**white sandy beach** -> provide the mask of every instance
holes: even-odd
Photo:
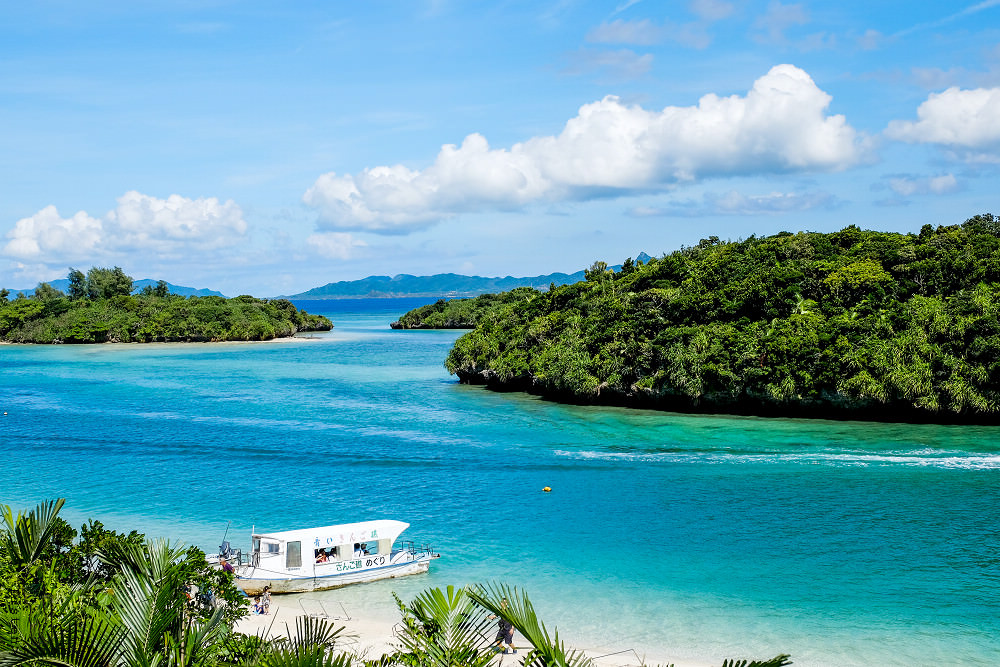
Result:
[[[350,608],[344,604],[303,594],[274,596],[271,601],[269,615],[249,615],[237,623],[235,629],[239,632],[250,635],[261,635],[271,638],[294,635],[297,617],[305,615],[325,618],[338,627],[345,626],[343,649],[366,658],[372,658],[397,650],[398,643],[394,635],[394,628],[400,619],[398,614],[366,614],[364,609]],[[584,646],[568,643],[571,648],[579,648],[592,658],[596,667],[637,667],[644,664],[651,666],[673,664],[677,667],[712,667],[704,663],[680,662],[675,659],[650,652],[643,656],[643,649],[618,647]],[[515,633],[514,645],[520,652],[516,655],[498,655],[496,664],[518,665],[530,646],[523,637]]]

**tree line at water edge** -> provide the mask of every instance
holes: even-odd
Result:
[[[43,282],[29,295],[20,292],[13,300],[8,290],[0,290],[0,341],[18,343],[193,342],[244,340],[264,340],[291,336],[300,331],[327,331],[333,327],[328,318],[300,310],[286,299],[261,299],[245,295],[230,299],[218,296],[183,296],[171,294],[166,283],[162,281],[133,294],[133,280],[118,267],[112,269],[93,267],[86,273],[72,268],[69,273],[68,294]]]
[[[956,225],[925,226],[916,234],[864,231],[853,225],[834,233],[799,232],[723,243],[716,236],[643,263],[626,260],[618,272],[597,261],[586,273],[586,280],[542,292],[526,289],[478,316],[475,329],[457,340],[444,365],[463,382],[482,383],[501,390],[526,390],[570,402],[618,404],[674,410],[930,421],[998,421],[1000,406],[1000,219],[986,213]]]

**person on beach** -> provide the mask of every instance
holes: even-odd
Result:
[[[234,567],[224,558],[220,558],[220,562],[222,570],[229,573],[234,573]]]
[[[491,615],[489,619],[498,619],[498,632],[496,637],[494,650],[506,654],[516,654],[517,651],[513,644],[513,635],[514,631],[513,626],[507,619],[501,616]],[[507,607],[507,601],[504,597],[501,602],[501,609],[505,611]],[[507,648],[504,648],[505,644]]]
[[[255,596],[253,600],[252,610],[253,614],[258,615],[263,614],[261,603],[261,596]]]
[[[263,590],[261,597],[261,613],[265,615],[269,614],[270,596],[270,585],[266,585]]]

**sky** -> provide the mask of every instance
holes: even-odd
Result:
[[[1000,0],[962,2],[719,0],[572,0],[312,2],[107,0],[97,3],[39,0],[0,5],[0,286],[26,290],[76,269],[119,266],[133,277],[263,297],[295,294],[327,283],[376,275],[456,273],[485,276],[525,276],[578,271],[599,260],[614,265],[644,252],[656,257],[711,236],[732,240],[787,231],[835,231],[852,224],[868,229],[916,233],[925,224],[955,224],[1000,206]]]

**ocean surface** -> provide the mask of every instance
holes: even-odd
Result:
[[[527,395],[459,385],[443,368],[443,359],[460,332],[391,331],[387,324],[425,299],[299,302],[300,306],[333,319],[334,331],[283,342],[80,346],[0,346],[0,502],[21,510],[53,497],[68,498],[62,515],[76,527],[92,517],[117,530],[134,529],[215,550],[223,538],[246,549],[252,527],[272,531],[378,518],[397,518],[412,524],[405,536],[441,551],[429,574],[322,593],[328,604],[393,612],[392,590],[406,599],[425,587],[499,580],[526,590],[546,624],[575,647],[610,652],[634,648],[654,663],[672,661],[721,665],[724,658],[767,658],[789,652],[796,666],[903,665],[997,665],[1000,659],[1000,432],[991,428],[689,415],[561,405]]]

